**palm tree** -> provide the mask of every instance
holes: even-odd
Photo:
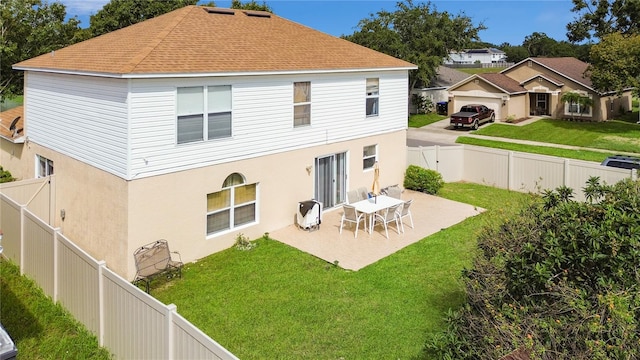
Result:
[[[580,112],[584,112],[586,108],[593,105],[593,100],[587,96],[582,95],[576,92],[571,91],[563,93],[560,100],[564,103],[575,104],[579,105]],[[569,107],[572,119],[574,121],[574,114],[573,109],[570,105]]]

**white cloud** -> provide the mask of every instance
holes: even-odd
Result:
[[[73,16],[76,15],[80,17],[89,15],[93,15],[103,8],[105,4],[109,3],[109,0],[57,0],[66,6],[67,15]]]

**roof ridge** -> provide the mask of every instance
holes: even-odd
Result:
[[[179,12],[169,24],[161,31],[156,34],[152,41],[151,41],[134,56],[131,59],[122,69],[122,73],[132,72],[172,31],[175,27],[179,25],[190,12],[198,6],[193,5],[189,5],[179,9],[175,10],[175,12]]]

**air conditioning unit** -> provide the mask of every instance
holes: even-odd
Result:
[[[297,216],[297,224],[299,228],[304,229],[310,231],[314,230],[319,229],[320,225],[322,221],[322,203],[315,200],[306,200],[298,203]]]

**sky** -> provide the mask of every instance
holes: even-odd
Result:
[[[475,26],[482,22],[487,28],[479,33],[480,40],[498,45],[507,42],[513,45],[520,45],[526,36],[536,32],[544,33],[548,36],[558,41],[566,40],[566,25],[576,17],[575,13],[571,12],[572,4],[571,0],[469,0],[465,1],[453,0],[432,0],[431,2],[440,13],[446,11],[455,15],[462,13],[471,18]],[[395,11],[397,1],[377,0],[265,0],[266,4],[271,7],[276,15],[334,36],[349,35],[355,32],[359,21],[381,10]],[[98,12],[109,0],[58,0],[66,5],[68,16],[78,15],[82,27],[89,27],[89,16]],[[231,1],[216,0],[216,5],[220,7],[230,7]],[[421,0],[414,0],[417,4]]]

